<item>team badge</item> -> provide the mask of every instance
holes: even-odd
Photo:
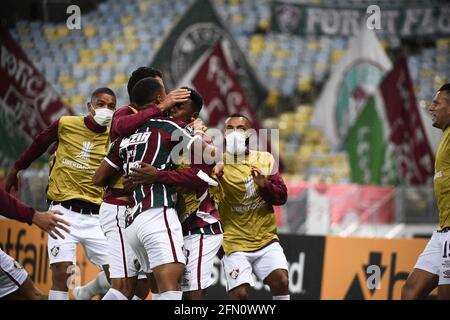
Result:
[[[136,269],[136,270],[140,270],[141,268],[141,266],[137,258],[135,258],[133,262]]]
[[[239,275],[239,269],[233,269],[229,274],[231,278],[235,280]]]
[[[276,8],[276,16],[275,16],[281,31],[287,33],[294,33],[298,29],[300,25],[301,13],[299,8],[293,5],[286,4]]]
[[[51,250],[50,250],[52,255],[55,257],[57,256],[60,250],[60,247],[58,246],[53,246]]]

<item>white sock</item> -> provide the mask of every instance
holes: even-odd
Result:
[[[49,290],[48,299],[49,300],[69,300],[69,296],[68,292],[63,291]]]
[[[103,300],[127,300],[129,299],[118,290],[113,288],[110,288],[107,293],[106,293],[102,299]]]
[[[273,296],[273,300],[290,300],[290,295],[280,295],[278,296]]]
[[[156,293],[151,293],[152,297],[152,300],[160,300],[160,294]]]
[[[100,295],[104,295],[111,287],[103,270],[97,274],[96,278],[85,285],[81,287],[74,288],[74,294],[77,300],[91,300],[93,296]]]
[[[134,295],[131,300],[143,300],[141,298],[136,295]]]
[[[165,291],[167,292],[160,293],[159,296],[158,300],[181,300],[182,298],[182,291]]]

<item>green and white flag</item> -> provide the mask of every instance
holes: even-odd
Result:
[[[347,151],[351,172],[352,181],[357,183],[372,184],[387,184],[394,185],[398,183],[398,171],[397,164],[394,158],[393,147],[389,142],[388,137],[390,130],[387,122],[384,116],[383,103],[382,99],[379,94],[370,97],[352,127],[348,130],[347,135],[343,143],[343,147]]]
[[[385,74],[392,68],[392,64],[373,31],[364,26],[358,36],[352,38],[349,42],[349,47],[346,53],[331,75],[316,103],[311,125],[321,128],[333,149],[339,149],[350,128],[354,125],[355,121],[366,104],[368,99],[377,89]]]

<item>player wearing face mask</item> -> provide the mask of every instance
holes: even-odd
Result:
[[[95,264],[107,271],[106,246],[106,239],[100,227],[99,216],[99,206],[102,200],[102,188],[95,186],[92,182],[92,176],[106,154],[109,142],[109,126],[113,112],[116,106],[116,98],[114,92],[108,88],[99,88],[92,93],[90,101],[87,105],[88,109],[88,116],[63,116],[37,135],[31,144],[25,151],[10,171],[7,178],[6,189],[8,193],[13,186],[17,191],[18,181],[17,175],[20,170],[28,168],[31,163],[42,155],[53,143],[57,143],[54,163],[51,168],[48,184],[47,198],[50,205],[50,210],[57,210],[63,213],[63,218],[71,224],[70,233],[63,239],[48,239],[48,254],[52,271],[52,287],[48,296],[50,300],[65,300],[69,298],[68,294],[67,279],[70,274],[69,269],[76,261],[76,247],[78,243],[82,243],[88,258]],[[98,279],[99,286],[108,288],[109,284],[103,272],[102,277]]]
[[[214,169],[219,179],[219,185],[222,192],[219,202],[219,210],[224,228],[223,250],[225,254],[222,259],[227,283],[227,290],[231,299],[248,299],[250,286],[254,285],[252,273],[269,286],[274,300],[289,300],[288,281],[288,271],[287,260],[279,243],[273,205],[283,205],[287,199],[287,189],[279,173],[274,169],[275,161],[272,155],[268,152],[249,149],[247,142],[250,136],[251,123],[243,114],[233,114],[225,121],[225,132],[226,152],[224,156],[224,164]]]

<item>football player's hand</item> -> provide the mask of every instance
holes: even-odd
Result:
[[[252,165],[251,169],[251,173],[254,181],[256,185],[260,188],[266,187],[268,184],[268,179],[263,175],[262,171],[258,168],[256,166]]]
[[[131,193],[133,191],[134,187],[133,181],[132,180],[129,176],[125,175],[123,177],[123,183],[124,189],[127,193]]]
[[[162,113],[167,111],[176,104],[179,103],[186,102],[190,96],[191,92],[191,91],[188,90],[179,88],[181,89],[176,89],[170,92],[162,102],[158,106]]]
[[[135,185],[140,184],[150,184],[154,183],[156,179],[156,175],[158,171],[156,168],[151,165],[147,163],[141,162],[141,167],[139,168],[130,168],[131,172],[129,176]]]
[[[64,215],[59,211],[55,211],[51,210],[51,211],[42,212],[36,211],[31,222],[36,225],[41,229],[49,234],[52,238],[57,239],[57,236],[62,239],[66,238],[61,232],[61,229],[67,233],[70,233],[69,229],[65,226],[70,226],[69,222],[57,216],[58,215]]]
[[[205,134],[208,129],[202,119],[198,118],[196,118],[192,123],[191,121],[190,126],[194,129],[194,133],[197,134]]]
[[[5,190],[9,193],[12,187],[14,187],[15,191],[18,191],[18,175],[17,177],[18,172],[16,168],[12,167],[9,171],[6,181]]]
[[[223,162],[218,162],[213,169],[213,171],[216,177],[218,177],[218,178],[223,176],[224,164]]]

